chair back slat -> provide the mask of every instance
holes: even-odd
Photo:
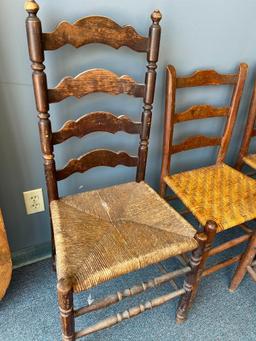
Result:
[[[92,43],[96,43],[105,44],[117,49],[123,46],[129,47],[131,49],[138,52],[147,52],[148,48],[148,37],[144,37],[138,34],[134,28],[130,26],[120,26],[112,20],[103,16],[91,16],[80,19],[73,24],[68,23],[67,21],[63,21],[57,26],[53,32],[43,33],[43,44],[45,50],[55,50],[67,44],[69,44],[77,48]]]
[[[57,170],[56,175],[57,181],[62,180],[77,172],[82,173],[92,168],[100,166],[104,166],[115,167],[118,165],[123,165],[129,167],[133,167],[137,166],[138,160],[138,156],[132,156],[123,151],[115,152],[110,150],[101,149],[95,150],[88,153],[84,155],[77,159],[70,160],[64,168],[60,170]]]
[[[112,95],[124,94],[131,95],[135,97],[144,97],[145,85],[136,83],[134,79],[130,76],[124,75],[120,77],[114,73],[110,71],[102,69],[93,69],[84,72],[80,74],[74,78],[70,77],[66,77],[54,88],[48,90],[48,99],[49,103],[54,103],[59,102],[63,100],[68,97],[75,96],[73,97],[79,98],[95,92],[103,92],[108,93]]]
[[[229,107],[218,107],[210,105],[195,105],[182,112],[176,113],[175,112],[174,119],[174,123],[184,122],[187,121],[197,119],[201,119],[215,117],[221,117],[228,116],[229,114]]]
[[[167,65],[165,112],[165,119],[162,164],[160,182],[160,194],[164,197],[166,189],[166,185],[164,181],[164,177],[170,175],[171,163],[171,155],[197,148],[219,146],[216,163],[223,162],[225,158],[235,122],[245,82],[246,79],[248,66],[245,64],[240,64],[239,71],[235,74],[220,74],[213,70],[206,70],[198,71],[187,77],[177,77],[175,68],[171,65]],[[225,85],[229,85],[233,86],[233,91],[231,103],[229,107],[216,107],[204,104],[199,105],[195,105],[182,112],[177,113],[175,109],[176,105],[176,90],[179,88],[203,86],[210,86]],[[177,123],[201,119],[211,118],[214,117],[226,117],[226,123],[223,135],[219,137],[204,136],[198,135],[188,137],[179,144],[173,144],[173,137],[174,127]]]
[[[220,74],[215,71],[216,70],[200,70],[195,72],[191,75],[186,77],[181,77],[177,78],[176,83],[176,87],[179,88],[189,87],[208,86],[215,86],[231,84],[235,84],[237,83],[238,75],[236,74]]]
[[[197,135],[197,136],[190,137],[184,140],[182,143],[173,145],[171,149],[171,153],[173,154],[197,148],[207,147],[220,145],[221,141],[221,137],[209,137],[201,135]]]
[[[133,121],[127,116],[123,115],[117,116],[109,112],[92,112],[83,116],[76,120],[70,120],[65,122],[61,129],[56,132],[53,132],[52,136],[52,140],[54,145],[59,144],[74,136],[81,138],[91,133],[103,131],[104,132],[108,132],[113,134],[117,132],[122,131],[131,134],[140,134],[141,126],[141,122],[137,122]]]

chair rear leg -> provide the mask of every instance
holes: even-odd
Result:
[[[190,261],[191,271],[188,275],[184,282],[185,293],[182,297],[179,306],[177,310],[176,319],[176,323],[181,323],[186,320],[189,309],[191,306],[196,295],[200,282],[206,261],[208,257],[209,250],[212,243],[215,238],[217,229],[217,224],[213,221],[207,221],[203,233],[198,233],[195,237],[199,245],[197,249],[193,251]]]
[[[247,267],[251,265],[256,254],[256,232],[254,232],[253,236],[252,236],[245,252],[240,262],[232,279],[229,290],[232,292],[236,290],[243,279],[247,271]]]
[[[64,279],[59,280],[57,285],[58,295],[58,300],[61,320],[62,330],[62,341],[74,341],[75,339],[75,325],[74,321],[73,300],[73,293],[71,281]]]

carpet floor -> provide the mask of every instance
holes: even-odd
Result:
[[[90,341],[94,340],[123,341],[133,340],[140,341],[149,341],[153,340],[162,341],[168,340],[187,341],[191,340],[196,341],[256,340],[256,286],[247,275],[237,291],[231,294],[227,289],[235,267],[229,267],[203,280],[196,300],[190,312],[188,321],[182,325],[175,325],[175,313],[178,301],[177,299],[109,329],[91,335],[84,339]],[[50,259],[14,270],[11,285],[5,298],[0,304],[0,341],[61,341],[59,320],[55,286],[56,282],[55,275],[51,270]],[[123,288],[128,287],[159,274],[161,272],[155,265],[107,283],[80,295],[75,300],[75,306],[84,305],[88,301],[114,292]],[[143,294],[142,296],[130,298],[105,311],[101,311],[84,316],[77,319],[77,330],[93,323],[97,320],[106,316],[126,309],[128,303],[132,306],[169,291],[170,283]],[[177,268],[176,260],[170,260],[164,263],[168,270]]]

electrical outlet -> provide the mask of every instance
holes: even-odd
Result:
[[[43,195],[43,193],[41,188],[33,190],[30,191],[24,192],[23,193],[24,199],[26,210],[26,211],[28,215],[44,211],[45,209]]]

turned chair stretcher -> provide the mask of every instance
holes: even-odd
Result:
[[[197,291],[199,274],[203,261],[202,254],[210,245],[216,226],[215,222],[207,221],[204,233],[199,233],[152,189],[144,182],[154,95],[161,29],[159,24],[161,17],[160,11],[154,11],[148,37],[143,37],[130,26],[120,26],[109,18],[96,16],[83,18],[72,24],[62,21],[53,32],[43,33],[40,20],[37,15],[40,6],[33,0],[29,0],[25,5],[28,16],[26,23],[30,59],[32,63],[34,91],[39,120],[39,129],[50,208],[52,227],[52,254],[56,261],[58,299],[62,325],[62,341],[72,341],[106,328],[167,302],[176,297],[182,296],[177,313],[177,322],[184,321]],[[75,77],[66,77],[53,88],[48,88],[44,62],[44,51],[53,51],[67,44],[78,47],[95,42],[105,44],[117,49],[124,46],[147,55],[147,69],[144,83],[139,83],[127,75],[120,76],[108,70],[96,69],[86,71]],[[118,116],[108,112],[97,111],[86,114],[75,121],[67,121],[60,130],[52,132],[49,111],[51,103],[57,103],[71,96],[79,98],[95,92],[102,92],[114,95],[122,94],[142,98],[144,103],[141,120],[133,121],[127,116]],[[170,273],[166,273],[149,281],[121,291],[96,301],[89,306],[74,308],[73,295],[120,276],[161,261],[191,251],[192,255],[189,264],[184,264],[184,256],[179,258],[182,262],[182,268]],[[74,136],[82,138],[91,133],[102,131],[113,133],[120,131],[141,136],[138,151],[133,156],[123,151],[118,152],[104,149],[93,150],[76,159],[72,159],[61,169],[56,168],[54,156],[54,145],[59,144]],[[98,166],[106,166],[115,167],[119,165],[137,168],[136,181],[101,189],[60,198],[57,184],[75,173],[81,173]],[[87,313],[101,309],[167,282],[171,282],[176,290],[105,319],[87,328],[76,332],[75,325],[75,318]],[[186,275],[183,288],[178,288],[173,282],[175,277]]]

